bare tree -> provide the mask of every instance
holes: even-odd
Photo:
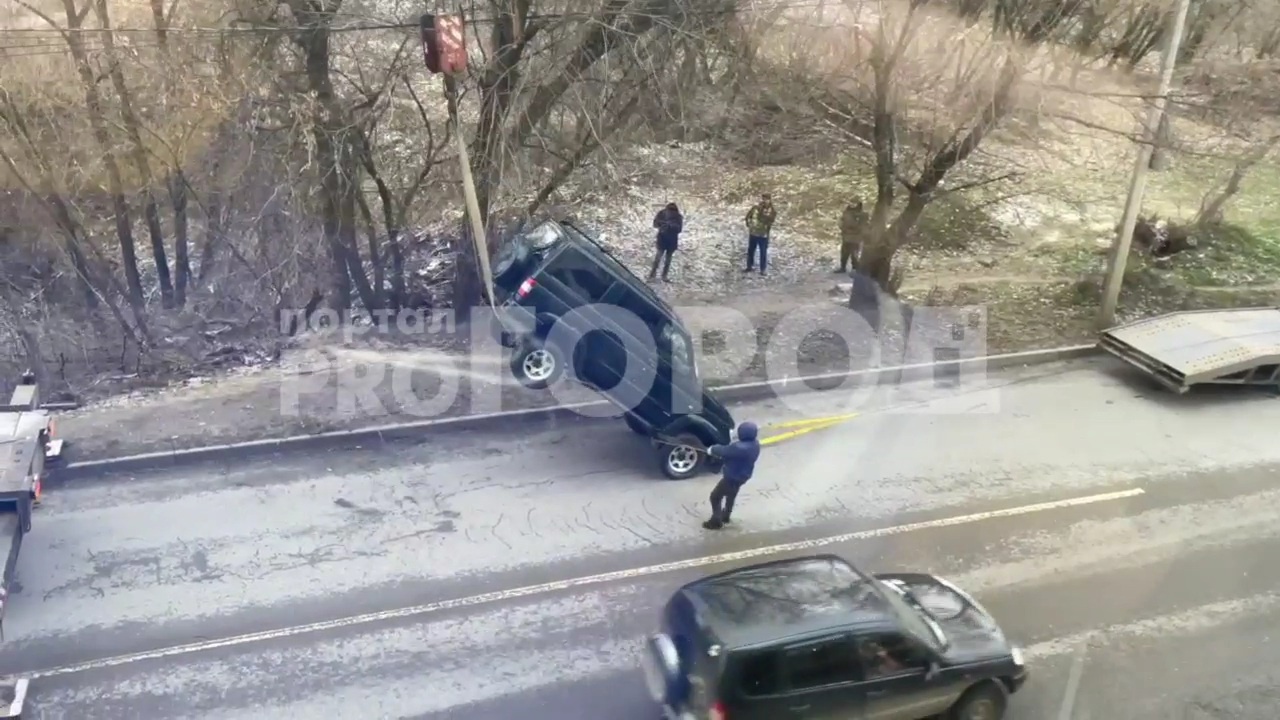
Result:
[[[852,30],[837,30],[821,39],[834,43],[844,40],[843,50],[838,52],[815,37],[808,40],[815,53],[808,69],[820,71],[827,82],[812,94],[809,105],[854,144],[871,150],[876,194],[857,268],[893,294],[903,278],[893,265],[898,251],[910,240],[927,207],[942,196],[1013,177],[1013,172],[964,178],[961,182],[945,187],[946,180],[976,152],[983,141],[1016,109],[1015,92],[1025,70],[1020,42],[1001,27],[1020,26],[1023,21],[1008,17],[994,31],[971,26],[949,51],[937,51],[936,38],[957,32],[953,21],[928,15],[919,1],[898,9],[883,2],[875,5],[848,4]],[[1049,34],[1055,26],[1042,18],[1031,24],[1037,33]]]
[[[158,203],[154,197],[152,175],[146,147],[142,138],[141,122],[134,108],[132,94],[126,82],[121,62],[117,51],[106,0],[94,0],[94,10],[102,29],[101,33],[103,48],[108,64],[107,73],[111,79],[130,146],[135,171],[139,174],[143,204],[143,218],[149,234],[163,306],[171,309],[175,303],[174,290],[166,250]]]
[[[308,88],[313,96],[311,130],[316,152],[321,194],[323,232],[331,257],[334,294],[331,305],[336,309],[345,310],[351,307],[353,283],[365,307],[372,311],[383,308],[380,290],[373,287],[364,271],[356,243],[356,201],[355,152],[348,112],[335,90],[331,76],[331,24],[342,6],[342,0],[287,0],[297,22],[297,29],[291,37],[302,52]]]
[[[106,122],[107,107],[98,88],[97,76],[91,63],[85,42],[84,21],[91,9],[88,4],[78,9],[73,0],[62,0],[66,26],[61,26],[50,16],[23,0],[14,0],[20,5],[60,34],[69,49],[82,84],[88,118],[98,145],[106,174],[114,212],[116,232],[120,247],[128,291],[127,297],[135,312],[140,313],[144,305],[144,296],[138,264],[130,210],[126,197],[116,149]]]
[[[1219,187],[1205,194],[1202,200],[1200,208],[1193,222],[1197,226],[1202,227],[1223,222],[1226,206],[1240,191],[1248,172],[1267,158],[1280,144],[1280,135],[1274,135],[1257,142],[1236,160],[1226,181]]]

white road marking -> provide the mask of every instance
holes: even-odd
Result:
[[[1088,651],[1088,645],[1083,643],[1078,648],[1069,673],[1063,700],[1059,714],[1059,720],[1072,720],[1074,713],[1074,706],[1079,693],[1080,684],[1082,677],[1084,664]]]
[[[1067,654],[1092,646],[1111,645],[1118,641],[1138,639],[1146,637],[1164,637],[1178,635],[1190,635],[1214,628],[1245,616],[1258,614],[1280,608],[1280,593],[1264,593],[1247,597],[1221,601],[1178,612],[1111,626],[1044,641],[1024,648],[1024,655],[1028,660],[1039,659]]]
[[[68,675],[159,659],[288,638],[393,620],[409,619],[452,610],[472,607],[685,570],[820,548],[829,545],[932,529],[950,527],[1131,498],[1146,494],[1141,488],[1091,495],[905,524],[820,538],[658,564],[496,591],[447,600],[312,623],[174,646],[71,664],[24,674],[28,679]]]
[[[587,700],[599,701],[621,673],[629,673],[635,684],[645,634],[629,621],[641,606],[645,615],[653,615],[653,598],[640,583],[548,598],[534,598],[509,606],[489,606],[461,616],[436,616],[417,623],[369,628],[365,633],[319,637],[316,642],[257,646],[246,656],[203,655],[128,669],[126,674],[109,673],[80,682],[44,684],[39,695],[41,708],[59,708],[58,718],[95,717],[95,708],[152,708],[151,716],[192,720],[254,720],[265,717],[294,718],[327,717],[403,718],[454,711],[471,703],[497,701],[526,693],[571,683],[581,686]],[[1133,649],[1131,638],[1148,639],[1152,644],[1214,632],[1218,626],[1248,620],[1251,613],[1263,613],[1280,605],[1280,596],[1264,596],[1207,605],[1118,625],[1091,633],[1090,658],[1122,656]],[[1030,671],[1041,680],[1067,676],[1067,667],[1051,666],[1048,660],[1079,653],[1084,633],[1037,644]],[[1072,720],[1085,720],[1087,687],[1081,688]],[[1042,717],[1058,720],[1058,708],[1045,707]]]

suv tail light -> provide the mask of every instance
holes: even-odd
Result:
[[[728,720],[727,711],[723,703],[718,701],[711,706],[709,714],[709,720]]]
[[[532,278],[528,278],[518,288],[516,295],[517,299],[521,300],[525,298],[537,285],[536,281]]]

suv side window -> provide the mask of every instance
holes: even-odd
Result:
[[[688,340],[671,323],[664,323],[660,337],[662,347],[669,352],[671,364],[676,374],[683,376],[693,373],[693,367]]]
[[[613,278],[578,252],[569,250],[559,254],[542,272],[555,279],[579,296],[584,304],[599,303],[613,284]]]
[[[740,686],[744,694],[749,697],[758,697],[776,694],[782,690],[780,679],[779,668],[779,653],[775,651],[768,651],[749,656],[744,660],[739,673]]]
[[[861,671],[854,645],[847,635],[788,649],[784,656],[784,665],[789,689],[801,690],[842,683],[853,682],[861,680]]]
[[[866,679],[871,680],[921,670],[929,660],[914,644],[901,634],[886,633],[859,637],[857,641],[858,652]]]

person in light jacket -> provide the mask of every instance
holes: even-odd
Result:
[[[755,261],[758,252],[759,258],[759,271],[762,276],[767,274],[768,250],[772,225],[776,219],[777,213],[772,203],[770,193],[763,193],[760,202],[750,208],[745,217],[745,222],[748,234],[748,240],[747,263],[743,273],[751,273],[755,268]]]
[[[747,421],[737,426],[737,439],[726,445],[714,445],[708,448],[708,454],[723,461],[722,476],[710,494],[712,510],[711,518],[702,524],[705,529],[719,530],[730,522],[736,499],[741,488],[753,475],[755,465],[761,450],[761,445],[758,439],[758,428],[755,423]]]
[[[840,226],[841,244],[838,269],[834,271],[843,275],[848,272],[850,267],[857,269],[859,256],[869,218],[863,207],[862,200],[855,200],[845,207],[840,220]]]

